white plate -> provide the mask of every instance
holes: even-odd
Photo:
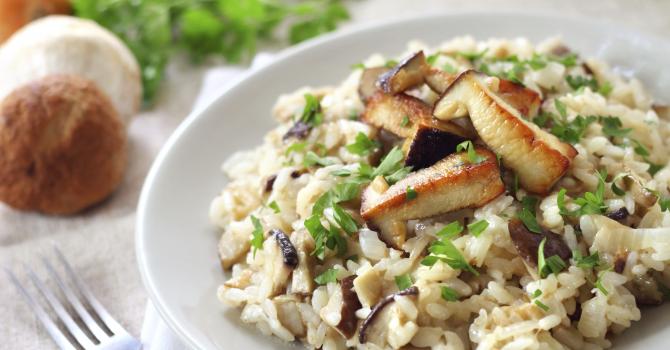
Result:
[[[215,295],[217,287],[224,279],[217,257],[217,241],[220,233],[208,222],[208,205],[226,182],[219,168],[223,160],[235,151],[251,148],[261,143],[262,137],[274,124],[270,111],[278,95],[308,85],[336,84],[345,78],[353,64],[376,52],[395,55],[403,51],[410,40],[420,39],[430,44],[436,44],[455,36],[470,34],[479,39],[494,37],[527,37],[535,42],[551,36],[561,35],[569,46],[585,56],[603,57],[626,74],[634,74],[650,86],[659,98],[670,102],[670,71],[667,67],[667,60],[670,56],[670,43],[604,23],[534,15],[469,13],[416,18],[370,26],[356,30],[329,35],[285,51],[270,65],[249,73],[233,85],[209,106],[190,115],[170,138],[158,156],[146,180],[139,203],[136,244],[140,269],[148,292],[155,306],[171,328],[195,349],[252,349],[264,347],[284,348],[282,344],[241,323],[238,319],[238,312],[220,305]],[[665,306],[644,311],[644,321],[638,323],[616,342],[618,348],[664,348],[663,338],[670,338],[670,307]]]

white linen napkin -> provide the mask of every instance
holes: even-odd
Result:
[[[189,348],[182,341],[165,323],[151,302],[152,301],[148,301],[141,333],[141,341],[145,350],[183,350]],[[197,110],[206,106],[219,96],[222,91],[238,76],[246,70],[238,67],[215,67],[206,72],[203,79],[202,86],[193,106],[192,110]],[[251,65],[252,68],[256,68],[266,65],[274,59],[274,54],[264,53],[259,53],[254,59]],[[215,291],[212,291],[212,297],[215,297]]]

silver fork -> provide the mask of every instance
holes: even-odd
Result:
[[[130,335],[119,323],[112,318],[108,312],[93,295],[90,290],[76,274],[59,249],[54,246],[55,255],[65,271],[64,275],[59,275],[50,261],[42,256],[42,260],[50,276],[58,285],[68,304],[75,312],[81,322],[77,323],[69,313],[63,304],[35,273],[30,267],[24,265],[28,275],[35,286],[42,294],[68,332],[63,332],[51,318],[43,307],[36,299],[20,282],[14,273],[6,267],[5,270],[10,279],[56,343],[62,349],[75,349],[136,350],[141,348],[141,343]],[[90,306],[90,311],[84,305],[79,296],[83,297],[83,301]]]

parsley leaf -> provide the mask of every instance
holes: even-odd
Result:
[[[319,275],[314,279],[315,282],[320,285],[324,285],[329,283],[336,282],[337,280],[338,269],[336,268],[329,268]]]
[[[350,235],[354,233],[358,230],[358,225],[351,215],[347,212],[340,206],[336,204],[332,204],[333,212],[334,212],[333,216],[336,223],[346,232]]]
[[[567,117],[567,110],[565,104],[557,98],[554,101],[554,105],[560,116],[564,119],[568,118]]]
[[[296,142],[292,143],[286,150],[285,153],[287,156],[292,153],[297,152],[303,152],[306,148],[308,144],[305,140],[301,142]]]
[[[569,86],[574,90],[584,89],[584,88],[588,87],[594,92],[598,90],[598,85],[596,80],[592,78],[588,78],[583,76],[576,76],[568,75],[565,79]]]
[[[519,213],[518,211],[517,216],[530,231],[536,233],[541,233],[542,229],[537,221],[536,217],[528,208],[523,208]]]
[[[286,1],[238,0],[223,0],[211,1],[199,0],[187,1],[143,0],[72,0],[73,13],[79,17],[93,20],[114,33],[126,44],[139,63],[143,87],[143,97],[146,105],[152,105],[165,75],[165,69],[171,57],[180,52],[188,53],[194,63],[203,62],[208,56],[222,56],[231,64],[254,55],[259,41],[272,41],[274,33],[288,25],[290,42],[295,43],[332,30],[341,22],[349,18],[348,13],[340,0],[315,0],[297,3]]]
[[[551,273],[557,274],[565,268],[566,268],[565,262],[557,255],[553,255],[545,259],[544,248],[546,241],[546,237],[542,239],[538,248],[538,259],[537,257],[538,272],[543,279]]]
[[[579,142],[584,135],[588,126],[596,120],[596,117],[592,116],[585,117],[577,115],[572,122],[562,121],[555,120],[550,132],[563,141],[575,144]]]
[[[264,239],[264,234],[262,225],[259,219],[252,215],[251,214],[250,219],[254,227],[252,234],[251,244],[253,248],[253,253],[254,259],[257,250],[262,248],[263,243]]]
[[[444,262],[454,269],[466,270],[477,276],[479,275],[478,271],[473,268],[465,259],[459,249],[455,247],[453,243],[448,239],[442,239],[432,243],[429,249],[430,255],[425,258],[421,261],[421,265],[432,266],[439,260]]]
[[[478,237],[489,225],[488,221],[484,220],[479,220],[479,221],[472,223],[468,224],[467,226],[469,231],[473,236]]]
[[[277,202],[273,200],[272,202],[267,205],[272,209],[273,209],[274,213],[276,213],[277,214],[281,212],[280,208],[277,203]]]
[[[570,216],[575,215],[575,212],[569,211],[566,206],[565,203],[565,196],[567,191],[565,188],[561,188],[558,193],[557,196],[557,205],[559,209],[559,213],[564,216]]]
[[[625,177],[629,175],[626,173],[621,173],[619,174],[613,178],[611,186],[612,192],[619,196],[621,196],[625,195],[625,191],[617,186],[616,182],[620,179]]]
[[[404,290],[412,286],[413,282],[411,278],[408,274],[402,274],[404,275],[395,276],[395,283],[399,290]]]
[[[456,56],[459,56],[464,58],[471,62],[473,62],[484,57],[484,56],[488,50],[488,48],[487,48],[482,51],[478,52],[456,52]]]
[[[584,268],[593,268],[599,266],[600,262],[600,258],[597,251],[585,257],[577,250],[573,250],[573,258],[577,267]]]
[[[315,96],[308,93],[304,95],[305,103],[302,114],[298,120],[308,125],[312,126],[316,126],[322,123],[323,117],[319,100]]]
[[[623,129],[621,120],[617,117],[607,116],[600,116],[599,121],[602,125],[602,132],[606,135],[612,137],[623,137],[627,135],[633,129],[629,128]]]
[[[560,63],[566,67],[572,67],[576,65],[577,57],[577,55],[573,53],[571,53],[559,58],[554,58],[554,60]]]
[[[604,287],[602,283],[602,279],[606,272],[612,271],[612,267],[608,267],[610,268],[603,270],[598,273],[598,275],[597,279],[595,283],[596,288],[604,295],[606,296],[609,294],[608,290]]]
[[[394,147],[384,158],[381,162],[372,172],[369,177],[369,179],[373,179],[378,176],[384,176],[386,180],[389,184],[393,184],[406,176],[411,171],[411,167],[404,167],[404,154],[398,147]]]
[[[525,62],[534,70],[538,70],[543,68],[546,67],[547,63],[543,58],[542,56],[536,53],[533,53],[532,58]]]
[[[379,142],[374,140],[371,140],[366,134],[362,132],[358,132],[355,139],[355,142],[346,146],[346,148],[350,153],[362,156],[368,155],[381,146]]]
[[[441,286],[441,298],[447,301],[458,301],[460,296],[458,292],[451,288],[446,286]]]
[[[540,308],[544,311],[546,312],[549,311],[549,307],[545,304],[543,303],[539,300],[534,300],[534,304]]]
[[[659,199],[659,204],[662,212],[665,211],[670,211],[670,198],[666,198],[664,199]]]
[[[307,167],[314,166],[314,165],[325,166],[331,165],[335,163],[333,160],[325,157],[321,157],[312,151],[308,151],[305,155],[303,162],[303,165]]]
[[[455,221],[450,223],[445,226],[439,231],[435,235],[443,239],[450,239],[456,236],[462,232],[464,228],[463,227],[459,221]]]
[[[467,151],[467,155],[468,159],[471,163],[478,164],[486,160],[486,157],[479,155],[476,151],[473,143],[469,140],[461,142],[457,145],[456,152]]]
[[[536,298],[542,295],[542,291],[540,289],[536,289],[531,295],[531,298],[535,299]]]
[[[583,197],[576,198],[574,202],[582,207],[579,210],[580,215],[595,214],[603,214],[606,212],[607,206],[604,202],[604,188],[605,184],[604,179],[604,175],[598,172],[597,174],[599,181],[595,192],[588,192],[584,193]]]
[[[607,81],[598,87],[597,92],[606,97],[608,97],[611,92],[613,89],[613,87],[609,81]]]

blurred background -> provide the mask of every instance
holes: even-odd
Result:
[[[156,154],[169,135],[190,112],[197,101],[204,103],[238,74],[249,67],[258,53],[262,53],[256,64],[272,60],[272,54],[286,47],[332,31],[409,16],[442,12],[494,11],[545,13],[613,22],[651,35],[666,36],[670,33],[670,1],[662,0],[571,0],[549,1],[511,0],[314,0],[310,1],[224,0],[0,0],[0,155],[0,202],[0,234],[0,265],[15,266],[17,261],[32,261],[36,252],[54,242],[71,256],[76,268],[110,310],[129,331],[138,336],[144,322],[147,299],[136,265],[134,246],[134,227],[136,205],[144,178]],[[31,148],[42,136],[21,136],[20,131],[49,129],[47,122],[7,124],[4,120],[67,120],[78,120],[72,111],[80,108],[105,127],[90,132],[101,141],[98,149],[82,153],[81,146],[67,142],[65,130],[54,142],[65,145],[56,151],[78,155],[69,162],[54,163],[53,152],[42,154]],[[13,288],[7,288],[3,275],[0,291],[0,349],[49,349],[55,347]],[[48,109],[27,110],[19,108],[34,101],[54,101],[55,111]],[[77,169],[88,166],[85,179]],[[51,15],[73,16],[66,18],[44,17]],[[40,159],[26,159],[27,153]],[[75,131],[92,129],[89,125]],[[97,158],[102,153],[110,157]]]

